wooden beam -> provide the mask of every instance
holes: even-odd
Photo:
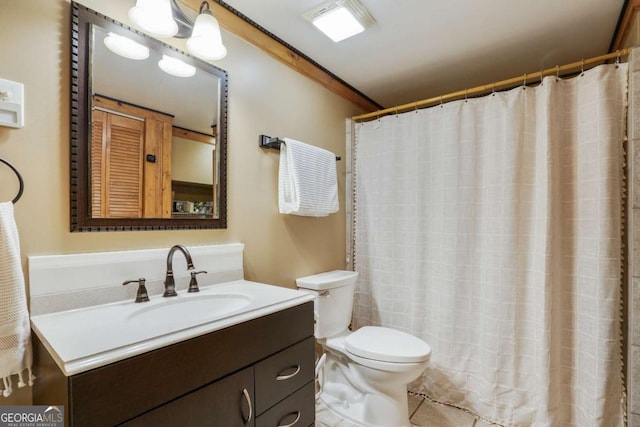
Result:
[[[205,134],[187,129],[178,127],[173,125],[172,132],[172,136],[196,141],[213,145],[215,145],[215,141],[214,136]]]
[[[165,114],[157,111],[151,110],[128,103],[124,101],[121,101],[99,95],[95,95],[91,98],[93,99],[92,108],[101,108],[111,112],[122,113],[134,117],[136,117],[142,120],[148,118],[160,121],[171,121],[174,117],[169,114]]]
[[[212,12],[222,27],[262,50],[270,56],[309,78],[319,83],[333,92],[347,99],[367,111],[377,110],[382,107],[364,95],[340,80],[326,70],[314,63],[297,51],[279,41],[273,36],[264,31],[232,11],[212,0],[210,6]],[[186,6],[195,11],[199,10],[201,0],[179,0]]]
[[[640,0],[628,0],[626,3],[626,7],[622,14],[615,32],[611,46],[610,51],[611,52],[624,48],[628,37],[635,22],[637,14],[640,9]]]

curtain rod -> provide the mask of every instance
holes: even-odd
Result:
[[[453,100],[494,90],[498,88],[502,88],[512,86],[529,81],[541,80],[545,75],[560,74],[571,70],[582,69],[586,66],[616,58],[618,59],[631,53],[631,48],[626,48],[608,54],[602,55],[572,63],[547,69],[500,81],[484,85],[462,90],[439,96],[396,106],[351,117],[355,121],[365,121],[396,113],[408,111]]]

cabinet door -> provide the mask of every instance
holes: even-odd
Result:
[[[171,170],[172,116],[95,95],[93,99],[94,109],[92,116],[91,159],[91,215],[96,218],[171,218]]]
[[[125,426],[130,426],[197,427],[209,426],[216,427],[254,427],[255,419],[253,376],[253,367],[249,367],[179,398],[123,424]],[[171,383],[166,385],[171,388]]]
[[[96,111],[92,117],[91,167],[92,217],[125,218],[138,218],[142,216],[142,186],[143,166],[140,154],[144,143],[144,121],[100,111]]]

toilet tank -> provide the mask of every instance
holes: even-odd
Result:
[[[296,279],[297,288],[315,295],[314,307],[316,319],[315,338],[325,338],[334,336],[342,332],[346,331],[351,321],[355,283],[358,276],[358,272],[339,270],[331,271]]]

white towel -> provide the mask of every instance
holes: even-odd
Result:
[[[322,217],[337,212],[339,208],[336,163],[335,153],[294,140],[286,138],[280,148],[279,181],[279,213],[306,216]]]
[[[18,232],[14,217],[12,202],[0,203],[0,377],[3,381],[2,395],[8,397],[13,391],[11,376],[18,375],[18,387],[26,386],[24,376],[26,372],[26,382],[32,386],[34,377],[31,372],[32,360],[32,351],[30,331],[30,321],[27,307],[25,285],[21,263],[20,248]]]

